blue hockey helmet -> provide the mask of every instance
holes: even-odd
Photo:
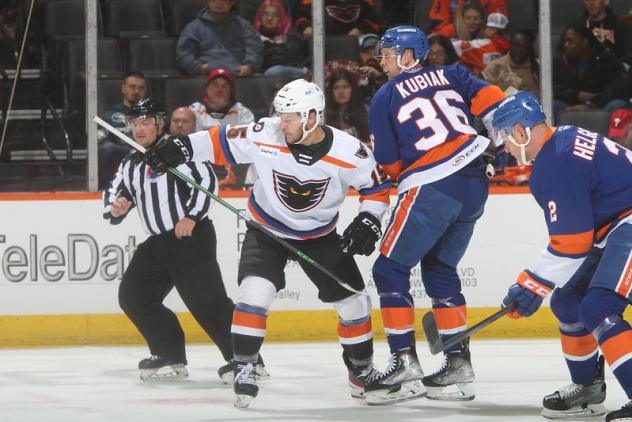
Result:
[[[380,55],[382,48],[394,48],[397,55],[401,56],[406,49],[412,49],[414,53],[415,58],[421,62],[425,60],[429,51],[429,43],[426,34],[421,30],[414,26],[403,25],[386,30],[376,51]]]
[[[496,110],[492,122],[492,126],[496,132],[505,131],[511,133],[512,129],[515,124],[521,124],[526,128],[530,128],[546,120],[542,105],[539,99],[529,92],[520,91],[502,101]]]

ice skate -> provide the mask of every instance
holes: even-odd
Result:
[[[606,422],[632,422],[632,400],[621,408],[621,409],[610,412],[606,415]]]
[[[251,363],[235,362],[234,377],[234,387],[235,397],[234,406],[238,408],[247,408],[252,400],[258,395],[258,388],[256,382],[256,365]]]
[[[461,350],[445,353],[443,362],[440,368],[434,373],[423,378],[423,383],[427,390],[427,398],[433,400],[462,401],[473,400],[475,397],[475,392],[473,387],[473,383],[475,376],[471,363],[471,355],[469,349],[469,341],[463,341]]]
[[[423,372],[420,366],[416,353],[413,349],[402,349],[391,355],[387,369],[382,373],[377,373],[375,377],[367,379],[364,387],[366,400],[369,405],[384,405],[422,397],[427,393],[422,381],[423,377]]]
[[[223,383],[228,385],[234,383],[234,375],[235,363],[233,359],[231,361],[222,366],[218,370],[218,374]],[[262,381],[270,378],[270,375],[266,368],[261,356],[259,356],[256,367],[256,377],[258,381]]]
[[[606,386],[604,376],[604,359],[601,355],[598,360],[598,371],[590,385],[584,385],[571,383],[552,394],[545,396],[543,400],[543,407],[542,416],[551,419],[573,419],[600,416],[606,413],[603,403],[606,397]]]
[[[176,362],[153,354],[151,357],[141,360],[138,365],[140,372],[140,379],[143,381],[158,381],[182,379],[188,377],[188,372],[183,362]]]
[[[364,398],[365,396],[364,386],[368,380],[379,376],[379,371],[377,371],[371,362],[366,365],[355,365],[345,353],[343,353],[343,360],[348,370],[348,381],[350,389],[350,393],[353,398]]]

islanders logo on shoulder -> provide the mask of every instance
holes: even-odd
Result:
[[[313,208],[319,204],[323,198],[327,189],[330,179],[312,180],[303,181],[294,176],[281,173],[273,170],[274,188],[275,192],[281,203],[289,209],[295,212],[302,212]]]

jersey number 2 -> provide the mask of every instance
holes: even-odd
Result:
[[[453,90],[443,90],[435,92],[432,99],[416,97],[400,107],[397,117],[400,124],[407,122],[413,118],[413,112],[418,111],[422,116],[414,121],[420,131],[425,131],[429,128],[433,133],[429,136],[422,136],[414,144],[416,149],[420,151],[426,151],[439,145],[447,141],[449,130],[439,116],[437,109],[439,110],[453,130],[465,134],[476,134],[475,129],[471,127],[468,121],[468,117],[463,110],[455,106],[449,102],[450,100],[459,103],[465,103],[460,94]]]

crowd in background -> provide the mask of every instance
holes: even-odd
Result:
[[[311,0],[263,0],[250,21],[237,14],[238,0],[207,0],[207,5],[180,32],[175,53],[175,65],[182,75],[206,77],[200,84],[199,100],[189,104],[179,104],[192,110],[196,130],[223,123],[248,123],[262,116],[255,115],[235,98],[235,79],[255,75],[261,75],[286,79],[312,78],[312,39]],[[576,0],[584,5],[583,15],[570,17],[554,48],[553,77],[554,115],[557,120],[563,112],[603,109],[611,113],[609,136],[628,147],[632,144],[632,136],[628,136],[632,115],[630,109],[630,72],[632,60],[631,26],[626,17],[614,15],[606,0]],[[427,15],[432,24],[427,30],[430,44],[426,65],[439,66],[457,63],[466,67],[477,76],[500,86],[508,95],[518,91],[528,91],[540,96],[540,69],[537,48],[537,29],[513,27],[509,32],[510,18],[506,0],[434,0]],[[359,56],[327,61],[325,69],[326,123],[349,133],[370,145],[367,120],[367,110],[372,96],[386,80],[375,51],[384,30],[393,25],[413,23],[414,0],[324,0],[325,35],[349,35],[357,38]],[[124,116],[133,101],[146,95],[149,81],[139,69],[132,69],[121,82],[122,101],[105,115],[111,123],[125,130]],[[107,180],[127,148],[108,135],[100,144],[100,180]],[[223,178],[223,186],[242,185],[246,180],[246,169],[218,169]],[[529,178],[521,172],[518,178],[501,172],[495,180],[500,183],[523,184]],[[6,20],[10,16],[9,9],[4,9],[1,16]],[[499,157],[500,166],[506,166],[506,157]]]

